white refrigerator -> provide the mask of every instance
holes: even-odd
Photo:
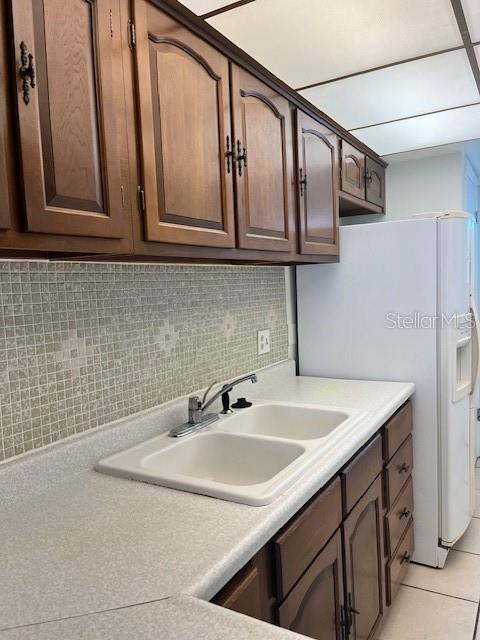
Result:
[[[337,264],[297,267],[299,375],[354,379],[413,381],[417,387],[413,399],[414,435],[415,561],[435,567],[443,567],[449,549],[466,530],[472,517],[474,505],[474,468],[476,456],[475,434],[477,421],[476,382],[478,375],[478,334],[474,320],[475,306],[471,296],[474,261],[471,249],[475,228],[473,220],[463,212],[419,215],[407,220],[346,226],[340,228],[341,261]]]

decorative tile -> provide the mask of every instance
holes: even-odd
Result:
[[[0,460],[5,459],[156,405],[208,385],[213,380],[222,380],[284,359],[288,356],[284,268],[276,267],[80,263],[33,261],[0,261]],[[257,330],[269,327],[271,331],[271,352],[260,357],[257,353]]]

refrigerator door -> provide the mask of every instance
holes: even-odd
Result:
[[[471,500],[470,393],[472,389],[472,350],[473,344],[469,281],[470,270],[469,255],[469,220],[465,217],[446,217],[438,219],[438,300],[439,322],[439,400],[441,501],[440,506],[440,538],[444,546],[451,546],[463,534],[471,520]]]
[[[341,378],[402,381],[413,381],[417,386],[413,399],[414,426],[415,561],[438,567],[439,514],[437,408],[437,331],[436,327],[437,301],[437,223],[434,218],[347,226],[340,227],[341,263],[297,267],[299,364],[300,374]]]

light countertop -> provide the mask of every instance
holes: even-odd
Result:
[[[355,408],[366,412],[350,440],[342,443],[327,458],[319,458],[313,467],[277,500],[265,507],[252,507],[101,474],[94,471],[92,462],[152,435],[152,421],[158,428],[160,407],[143,418],[131,418],[116,425],[110,433],[104,430],[42,454],[35,460],[9,465],[0,472],[0,484],[6,481],[0,526],[0,630],[83,615],[71,625],[90,624],[88,614],[148,603],[173,596],[185,595],[208,600],[314,495],[383,424],[414,391],[414,384],[294,377],[292,362],[259,373],[259,385],[244,387],[251,398]],[[185,635],[178,626],[174,637],[165,632],[161,637],[189,638],[187,617],[180,615],[178,623],[185,626]],[[5,639],[38,637],[20,631],[5,633]],[[126,628],[137,614],[131,609],[122,609]],[[220,608],[203,604],[204,619]],[[175,609],[184,599],[175,599],[160,606]],[[109,627],[117,617],[105,613],[101,619]],[[29,465],[34,465],[35,483],[29,477]],[[118,634],[103,634],[102,638],[123,638]],[[98,637],[71,633],[70,638]],[[145,620],[157,610],[152,606]],[[22,495],[14,499],[16,486]],[[162,424],[162,430],[175,424]],[[261,630],[258,637],[269,637]]]

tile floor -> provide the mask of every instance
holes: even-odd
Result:
[[[477,461],[476,477],[477,503],[473,520],[468,530],[449,554],[444,569],[440,570],[412,564],[380,633],[379,640],[480,640],[480,624],[477,623],[480,605],[480,467]]]

